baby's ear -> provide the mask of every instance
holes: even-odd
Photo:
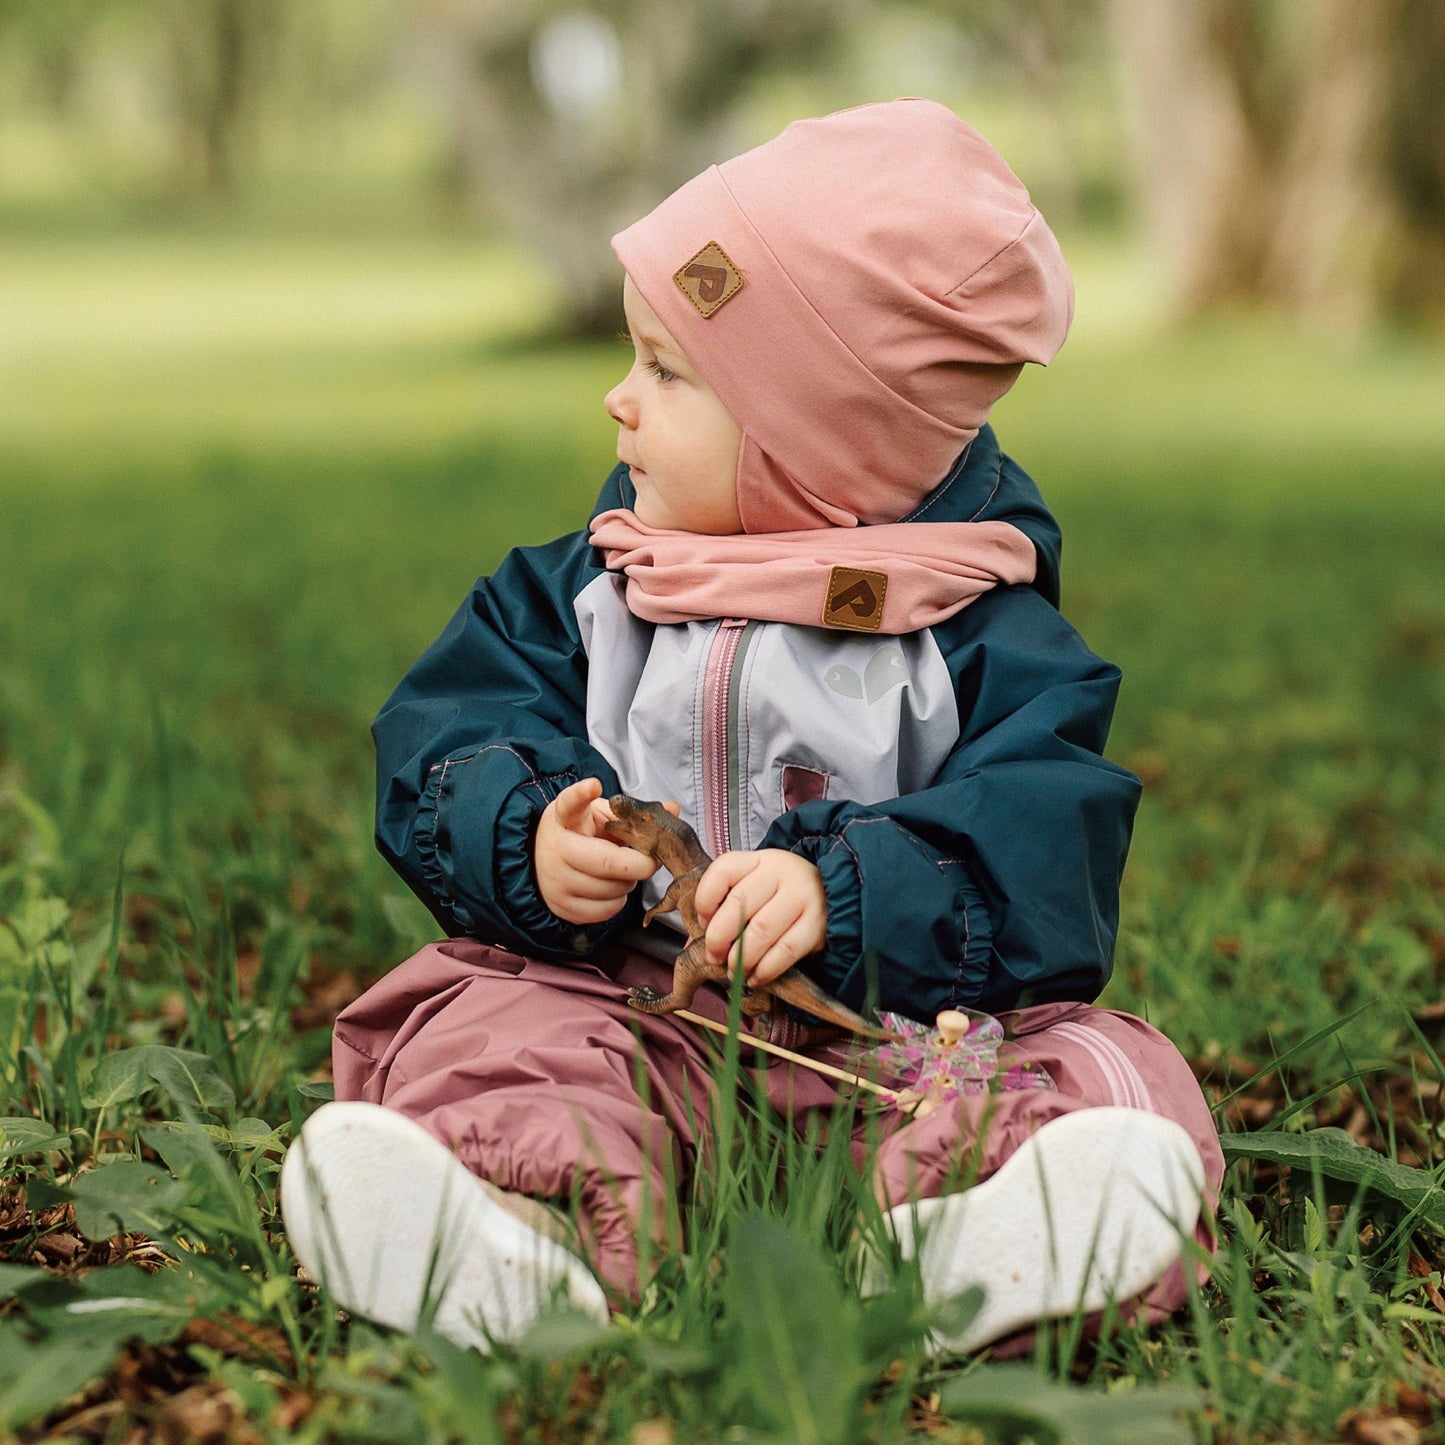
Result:
[[[680,804],[674,800],[669,800],[662,803],[663,808],[674,817],[680,817]]]

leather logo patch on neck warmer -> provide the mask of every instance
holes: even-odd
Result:
[[[744,277],[715,241],[710,242],[674,274],[673,279],[704,319],[710,318],[744,286]]]
[[[831,570],[821,619],[825,626],[872,632],[878,631],[881,625],[888,580],[887,573],[835,565]]]

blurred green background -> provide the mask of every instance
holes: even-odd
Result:
[[[793,117],[906,93],[942,99],[999,145],[1060,233],[1079,287],[1075,335],[1047,373],[1031,369],[995,415],[1004,444],[1035,474],[1066,528],[1065,611],[1126,674],[1112,752],[1147,779],[1112,1001],[1150,1010],[1199,1051],[1295,1030],[1351,994],[1398,984],[1429,993],[1444,962],[1442,789],[1445,299],[1445,9],[1430,0],[1237,0],[892,4],[879,0],[722,0],[712,5],[615,0],[586,7],[504,0],[3,0],[0,24],[0,804],[13,896],[56,891],[99,929],[120,868],[137,928],[127,957],[144,964],[148,906],[187,950],[222,913],[247,949],[299,927],[318,966],[377,972],[427,933],[428,921],[370,851],[368,718],[475,579],[512,546],[579,526],[614,453],[601,396],[620,371],[618,278],[606,238],[703,165],[767,138]],[[1253,989],[1223,1011],[1218,998],[1244,975]]]
[[[157,1276],[174,1332],[209,1299],[291,1341],[295,1363],[263,1369],[194,1345],[111,1369],[127,1320],[54,1304],[44,1341],[7,1302],[2,1330],[10,1419],[37,1418],[96,1375],[84,1430],[220,1437],[158,1407],[211,1388],[277,1438],[421,1439],[423,1418],[469,1438],[553,1438],[632,1434],[634,1418],[691,1440],[767,1419],[776,1331],[746,1288],[735,1320],[713,1249],[736,1198],[702,1208],[700,1243],[586,1380],[551,1352],[486,1375],[407,1366],[300,1286],[274,1230],[279,1143],[325,1093],[334,1014],[435,928],[373,849],[370,717],[472,585],[506,550],[581,526],[615,452],[601,397],[628,363],[610,235],[704,165],[768,138],[793,117],[910,93],[943,100],[1001,148],[1059,233],[1078,285],[1076,329],[1054,365],[1029,371],[994,413],[1003,444],[1036,476],[1065,528],[1064,611],[1125,675],[1110,751],[1147,783],[1125,884],[1116,971],[1102,1002],[1141,1013],[1179,1042],[1226,1130],[1342,1126],[1361,1144],[1439,1173],[1445,1110],[1445,121],[1445,5],[1435,0],[410,0],[0,0],[0,1154],[0,1271],[43,1260],[68,1275],[130,1255],[74,1238],[56,1178],[162,1145],[136,1130],[181,1108],[140,1082],[109,1109],[90,1090],[125,1050],[158,1043],[195,1051],[235,1101],[224,1122],[254,1129],[212,1176],[174,1181],[188,1264]],[[1361,1440],[1402,1382],[1440,1424],[1439,1245],[1375,1198],[1363,1229],[1292,1174],[1243,1166],[1230,1172],[1216,1282],[1190,1322],[1100,1347],[1090,1382],[1200,1385],[1200,1438]],[[857,1438],[936,1432],[934,1376],[907,1373],[870,1393]],[[853,1233],[852,1192],[800,1168],[785,1189],[800,1248]],[[836,1311],[818,1367],[854,1392],[857,1317]],[[1389,1439],[1426,1438],[1404,1419],[1383,1420]],[[1122,1387],[1108,1405],[1162,1408]]]

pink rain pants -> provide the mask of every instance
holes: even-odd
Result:
[[[463,938],[430,945],[393,970],[340,1014],[332,1046],[337,1099],[369,1100],[401,1111],[449,1146],[469,1169],[505,1189],[564,1203],[576,1198],[586,1256],[616,1301],[637,1298],[639,1236],[651,1235],[653,1260],[678,1246],[677,1200],[702,1147],[720,1040],[687,1022],[640,1013],[627,1005],[627,986],[645,984],[666,992],[671,970],[642,954],[616,948],[582,964],[552,965]],[[958,1098],[914,1122],[892,1112],[861,1118],[854,1135],[858,1161],[866,1134],[885,1135],[873,1158],[873,1188],[883,1208],[957,1188],[961,1175],[981,1183],[1045,1122],[1074,1110],[1107,1104],[1148,1109],[1183,1125],[1203,1157],[1208,1206],[1197,1236],[1210,1249],[1208,1222],[1222,1177],[1223,1158],[1205,1100],[1183,1057],[1158,1031],[1131,1015],[1080,1004],[1050,1004],[1001,1015],[1015,1057],[1044,1067],[1058,1088]],[[763,1075],[769,1102],[796,1123],[834,1106],[841,1086],[809,1070],[779,1061]],[[1144,1318],[1161,1318],[1183,1304],[1187,1294],[1183,1268],[1177,1264],[1138,1302]],[[724,1020],[728,1001],[710,985],[698,993],[693,1010]]]

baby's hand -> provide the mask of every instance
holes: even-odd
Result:
[[[585,925],[600,923],[618,914],[636,883],[651,876],[658,865],[644,853],[612,840],[603,831],[603,824],[614,816],[602,796],[602,783],[596,778],[585,778],[563,790],[545,809],[538,824],[533,845],[533,862],[539,890],[546,906],[557,916],[571,923]]]
[[[744,979],[752,986],[766,985],[804,957],[822,948],[826,938],[827,906],[820,874],[814,863],[783,849],[725,852],[711,864],[698,884],[695,899],[700,921],[704,922],[707,951],[714,961],[726,961],[731,975],[738,936],[742,934]]]

